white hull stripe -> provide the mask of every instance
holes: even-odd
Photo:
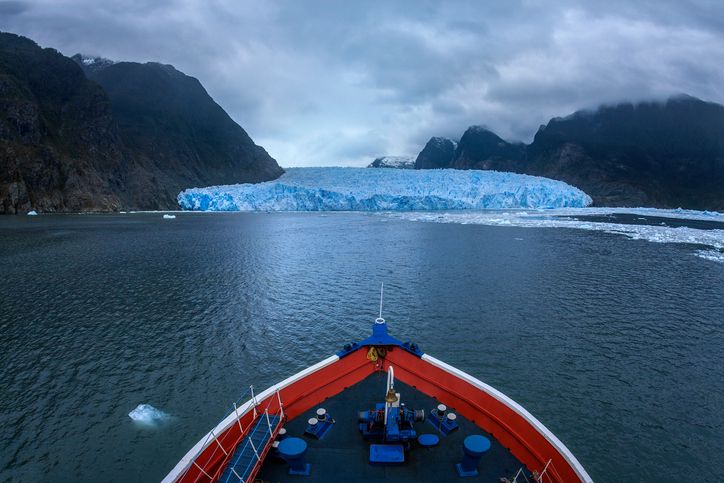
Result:
[[[191,466],[195,458],[213,442],[213,438],[212,433],[218,436],[220,435],[233,424],[238,420],[236,415],[233,411],[211,431],[202,437],[187,453],[177,464],[162,481],[162,483],[171,483],[177,480],[189,466]],[[336,354],[325,359],[270,387],[256,396],[257,402],[259,403],[280,390],[305,377],[338,361],[339,357]],[[250,400],[238,407],[239,418],[252,409],[252,401]]]
[[[467,382],[493,397],[513,410],[521,416],[550,442],[566,460],[575,471],[582,481],[588,483],[592,483],[593,481],[581,464],[562,442],[538,420],[526,410],[516,402],[501,392],[491,386],[464,372],[427,354],[423,354],[422,359],[435,366]]]
[[[425,353],[421,359],[467,382],[501,402],[516,412],[522,417],[550,442],[574,469],[583,482],[590,483],[594,482],[581,464],[562,442],[536,418],[516,402],[495,388],[456,368]],[[237,418],[236,414],[232,412],[214,428],[200,439],[177,464],[162,481],[162,483],[171,483],[177,480],[193,462],[195,458],[213,442],[212,434],[221,435],[228,427],[236,422]],[[263,401],[271,395],[299,380],[313,373],[338,361],[340,357],[333,355],[268,388],[257,396],[257,402]],[[252,401],[250,400],[238,407],[239,418],[252,409]]]

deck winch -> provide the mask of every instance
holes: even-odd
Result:
[[[391,365],[388,370],[387,387],[384,402],[376,403],[374,409],[359,412],[359,429],[364,438],[380,443],[404,445],[405,450],[418,437],[413,425],[416,422],[424,421],[424,410],[408,409],[400,400],[400,394],[394,390],[394,372]]]

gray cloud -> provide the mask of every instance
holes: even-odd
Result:
[[[505,138],[529,141],[540,123],[581,108],[625,100],[655,99],[682,92],[717,102],[724,102],[724,5],[706,0],[674,1],[561,1],[554,4],[534,0],[490,2],[466,1],[370,1],[352,2],[320,1],[223,0],[190,2],[181,0],[106,2],[91,0],[38,0],[25,2],[0,2],[0,29],[25,35],[69,55],[79,52],[121,60],[166,62],[200,79],[211,95],[262,145],[285,166],[314,165],[362,165],[381,154],[416,154],[431,135],[459,136],[471,124],[485,124]]]
[[[29,6],[26,2],[20,1],[8,0],[0,1],[0,15],[5,16],[17,15],[27,10]]]

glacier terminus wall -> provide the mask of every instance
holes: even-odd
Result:
[[[416,211],[539,208],[586,207],[593,202],[585,192],[563,182],[540,177],[496,171],[439,169],[426,170],[373,169],[333,167],[329,168],[290,168],[279,178],[273,181],[254,184],[241,184],[188,189],[181,192],[177,199],[182,209],[200,211]]]

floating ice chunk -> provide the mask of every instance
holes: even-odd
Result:
[[[155,425],[168,419],[169,415],[162,411],[148,404],[140,404],[128,414],[131,419],[141,424],[148,425]]]
[[[28,216],[36,216],[39,214],[34,210],[32,210],[27,213]]]
[[[163,219],[175,219],[176,217],[175,215],[165,214],[163,215]]]
[[[375,169],[353,168],[290,168],[278,180],[256,184],[244,184],[187,189],[177,196],[180,207],[186,210],[211,211],[398,211],[582,207],[592,204],[591,198],[582,191],[563,182],[540,177],[504,172],[472,170],[412,170],[383,168]]]
[[[724,251],[712,250],[698,250],[695,254],[697,256],[707,260],[713,261],[721,263],[724,263]]]
[[[494,226],[509,226],[529,228],[570,228],[603,232],[625,236],[631,239],[660,243],[675,243],[699,245],[707,249],[697,251],[696,255],[708,260],[724,262],[724,218],[715,212],[695,212],[691,210],[623,209],[589,208],[573,209],[567,208],[541,211],[537,210],[459,212],[447,213],[390,213],[385,216],[415,221],[446,223],[475,224]],[[679,213],[683,219],[704,220],[722,223],[722,229],[702,229],[683,226],[673,227],[666,225],[633,224],[587,221],[581,221],[570,216],[575,214],[579,216],[639,212],[645,210],[651,216],[675,218],[674,214]]]
[[[541,216],[553,216],[555,220],[563,216],[568,216],[573,217],[580,216],[603,215],[616,215],[620,214],[631,215],[635,215],[643,221],[651,222],[645,217],[666,218],[670,218],[690,220],[712,221],[724,223],[724,212],[675,209],[666,209],[642,207],[587,207],[583,208],[575,207],[567,207],[541,212]]]

